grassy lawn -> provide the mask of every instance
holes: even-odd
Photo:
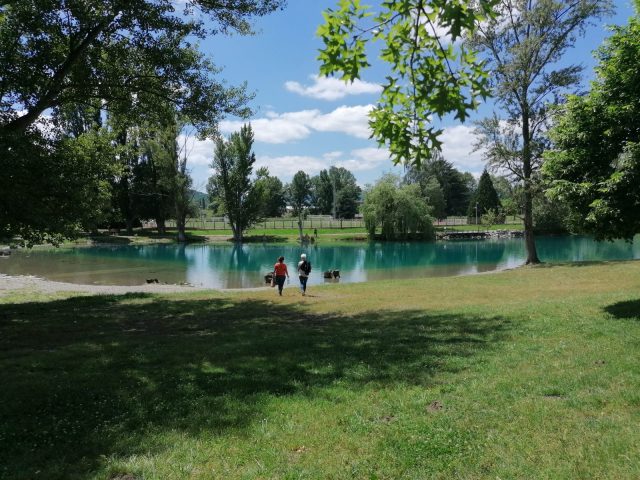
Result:
[[[237,293],[197,292],[188,295],[64,296],[48,297],[28,292],[0,296],[0,479],[363,479],[515,479],[638,479],[640,470],[640,261],[527,268],[490,275],[312,287],[308,297],[302,297],[290,286],[281,299],[270,290]]]

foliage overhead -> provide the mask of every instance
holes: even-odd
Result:
[[[22,133],[48,110],[71,104],[83,105],[95,99],[103,103],[103,108],[143,112],[158,104],[157,99],[172,103],[178,111],[200,126],[214,125],[221,115],[229,113],[246,114],[245,102],[247,98],[244,87],[227,87],[213,78],[217,70],[197,49],[193,41],[217,33],[251,34],[251,19],[268,13],[282,6],[285,0],[246,0],[240,1],[192,0],[186,3],[183,11],[176,11],[176,2],[169,0],[39,0],[29,1],[5,0],[0,3],[0,130],[5,133]],[[210,28],[205,23],[205,18],[211,21]]]
[[[596,80],[592,83],[590,92],[584,96],[571,96],[563,107],[559,109],[551,134],[555,148],[546,155],[544,173],[551,183],[550,194],[570,206],[575,229],[595,235],[599,239],[624,238],[630,240],[640,231],[640,196],[637,189],[640,181],[640,73],[640,17],[631,18],[628,25],[614,28],[614,33],[597,52],[599,64],[596,70]]]
[[[472,33],[480,23],[493,17],[493,7],[499,0],[382,0],[377,13],[357,0],[339,0],[337,8],[324,11],[324,22],[317,31],[324,44],[319,56],[321,74],[326,75],[338,75],[347,82],[361,78],[363,70],[370,66],[367,50],[369,44],[380,43],[380,59],[389,65],[389,71],[378,103],[369,116],[373,135],[379,144],[388,146],[394,163],[417,164],[432,157],[433,151],[440,149],[442,131],[432,124],[433,118],[452,114],[462,122],[489,93],[487,75],[483,61],[479,59],[473,49],[458,41],[465,35]]]

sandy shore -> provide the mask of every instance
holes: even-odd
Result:
[[[90,285],[85,285],[52,281],[33,276],[12,276],[0,274],[0,296],[16,290],[28,289],[37,292],[45,293],[68,292],[76,292],[98,294],[122,294],[134,292],[157,293],[190,292],[205,289],[191,286],[179,285],[151,284],[145,284],[137,286]]]

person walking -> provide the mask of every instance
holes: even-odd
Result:
[[[277,262],[274,266],[275,283],[276,283],[278,287],[279,295],[282,296],[282,292],[285,280],[289,278],[289,274],[288,271],[287,266],[284,262],[284,256],[280,256]]]
[[[311,271],[311,263],[307,259],[306,254],[301,254],[301,259],[298,265],[298,274],[300,282],[300,288],[303,296],[307,295],[306,294],[306,288],[309,275]]]

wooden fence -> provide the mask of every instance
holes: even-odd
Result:
[[[325,217],[320,217],[316,218],[308,218],[303,221],[303,229],[339,229],[364,228],[364,221],[361,219],[345,220],[337,219],[332,219]],[[222,218],[195,218],[187,221],[187,228],[201,230],[232,230],[228,221]],[[275,230],[290,229],[298,229],[298,223],[296,219],[292,218],[284,218],[280,219],[269,219],[254,225],[253,229]],[[459,226],[468,224],[467,217],[448,217],[444,219],[434,221],[434,226]],[[523,222],[517,217],[508,217],[506,223],[509,224],[517,224]],[[167,228],[175,228],[175,221],[171,220],[167,221]],[[156,225],[150,223],[146,227],[152,228]]]

